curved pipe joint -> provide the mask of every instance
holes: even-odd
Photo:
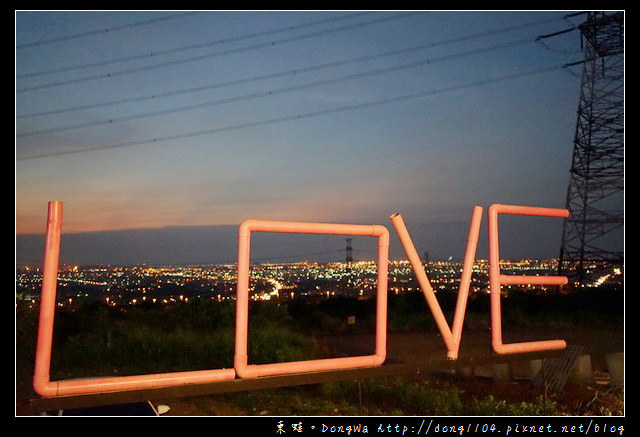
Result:
[[[372,365],[373,367],[382,365],[385,362],[386,358],[386,353],[384,354],[375,354],[371,356],[372,360]]]
[[[33,381],[33,388],[36,393],[43,397],[55,397],[59,395],[57,382],[50,382],[48,376],[34,376]]]

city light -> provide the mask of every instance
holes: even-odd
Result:
[[[236,265],[171,266],[156,267],[142,266],[125,267],[119,266],[104,266],[92,267],[74,266],[61,269],[58,276],[58,307],[76,306],[88,301],[100,301],[111,307],[124,307],[134,305],[185,304],[199,298],[215,302],[235,300],[236,288]],[[351,297],[366,299],[376,295],[376,262],[364,260],[350,263],[336,262],[323,264],[313,262],[273,263],[252,265],[250,275],[250,292],[252,301],[273,301],[277,302],[308,297],[329,299],[335,297]],[[425,267],[435,292],[457,291],[461,273],[461,263],[449,260],[425,263]],[[16,305],[32,305],[39,300],[42,275],[41,269],[30,267],[18,268],[16,283]],[[408,260],[391,260],[389,264],[388,291],[391,296],[420,290]],[[501,269],[507,274],[528,275],[532,276],[557,274],[557,259],[536,260],[532,259],[510,261],[501,261]],[[488,261],[479,259],[474,264],[470,293],[488,293]],[[623,280],[623,270],[619,267],[613,267],[593,278],[587,287],[599,287],[607,284],[620,285]],[[515,289],[533,292],[548,291],[550,286],[503,286],[503,292],[508,293]]]

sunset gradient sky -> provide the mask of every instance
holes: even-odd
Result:
[[[65,234],[191,227],[236,226],[247,217],[257,219],[382,224],[391,228],[388,216],[400,211],[421,250],[430,250],[434,256],[461,256],[472,205],[488,206],[494,202],[564,208],[580,84],[580,70],[561,67],[582,57],[578,30],[540,41],[537,37],[579,25],[581,16],[566,18],[570,11],[452,12],[436,11],[129,11],[16,11],[16,236],[43,234],[48,200],[63,200]],[[542,232],[520,232],[523,254],[558,256],[561,220],[555,220]],[[111,262],[107,242],[90,261]],[[209,260],[204,252],[183,256],[185,262]],[[139,254],[140,262],[150,259],[142,249]]]

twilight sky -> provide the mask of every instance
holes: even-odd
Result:
[[[580,84],[580,68],[564,69],[562,65],[582,59],[578,30],[536,42],[536,37],[579,25],[582,16],[566,17],[572,11],[452,12],[434,11],[182,11],[98,12],[16,11],[16,257],[19,264],[41,256],[48,200],[64,201],[62,263],[178,263],[234,261],[236,226],[246,218],[278,220],[385,224],[393,235],[389,214],[401,212],[420,252],[428,250],[432,258],[462,257],[471,207],[498,203],[564,208]],[[502,239],[504,257],[554,257],[559,254],[561,219],[520,219]],[[345,240],[326,238],[320,241],[273,244],[255,256],[273,257],[343,250]],[[392,257],[403,257],[399,244],[392,238]],[[353,256],[367,258],[364,241]],[[487,254],[482,239],[477,254]]]

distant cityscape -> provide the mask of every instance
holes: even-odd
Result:
[[[222,264],[217,265],[169,266],[160,267],[143,265],[130,267],[108,266],[62,266],[58,273],[57,303],[59,307],[74,307],[90,302],[100,302],[113,307],[164,305],[189,302],[197,299],[218,302],[236,299],[236,264]],[[285,301],[302,297],[321,299],[339,296],[365,299],[375,296],[377,282],[376,261],[337,262],[324,264],[304,261],[292,263],[269,263],[252,265],[250,273],[250,296],[253,301]],[[425,269],[435,292],[457,291],[462,269],[460,261],[425,262]],[[42,276],[40,268],[22,266],[17,268],[16,289],[16,306],[35,306],[40,298]],[[390,261],[388,279],[388,293],[396,295],[420,290],[409,261]],[[557,259],[539,260],[501,261],[501,274],[531,275],[557,275]],[[620,286],[623,282],[623,273],[619,267],[604,268],[594,264],[593,271],[597,272],[587,286],[596,287],[608,285]],[[488,293],[488,260],[476,260],[469,293]],[[556,290],[555,286],[502,285],[503,292],[515,289],[542,292]]]

